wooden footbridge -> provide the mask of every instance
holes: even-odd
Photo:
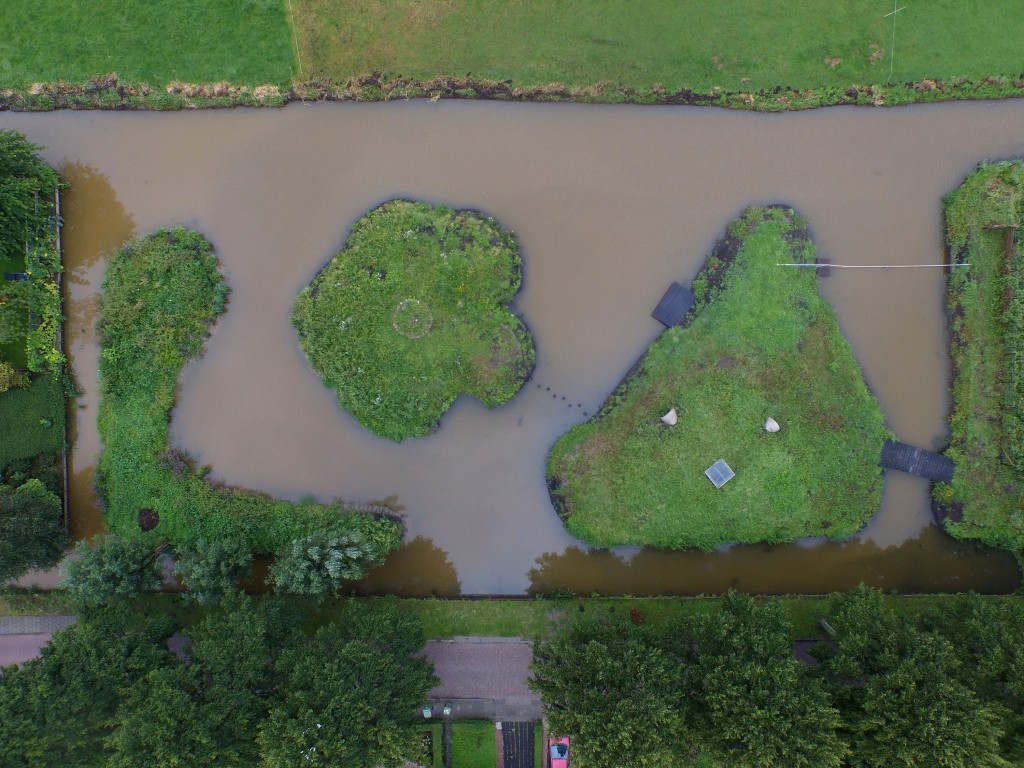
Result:
[[[880,465],[885,468],[898,470],[940,482],[948,483],[952,481],[955,469],[955,463],[947,457],[940,454],[915,447],[904,443],[892,441],[886,441],[883,446],[880,461]]]

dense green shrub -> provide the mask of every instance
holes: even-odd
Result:
[[[462,391],[493,407],[507,402],[517,393],[534,366],[534,344],[524,324],[504,306],[520,290],[521,262],[513,236],[490,219],[471,212],[399,200],[386,203],[365,215],[353,227],[344,247],[298,296],[293,316],[301,347],[327,386],[336,389],[340,405],[375,434],[394,440],[429,434]]]
[[[139,510],[153,510],[160,522],[147,538],[168,541],[174,549],[191,548],[201,539],[211,542],[228,536],[248,541],[255,552],[271,553],[312,532],[337,525],[361,532],[379,560],[400,542],[401,526],[395,520],[351,512],[337,503],[322,505],[309,500],[294,504],[242,489],[212,486],[190,466],[187,457],[168,449],[168,423],[179,376],[187,360],[198,356],[214,322],[224,308],[228,293],[211,246],[200,234],[181,228],[160,231],[133,240],[110,259],[104,284],[99,331],[102,348],[100,364],[101,400],[98,424],[104,447],[96,483],[106,503],[106,520],[112,530],[126,534],[137,530]]]
[[[380,563],[381,552],[357,529],[319,531],[292,542],[290,546],[279,552],[270,572],[271,579],[277,591],[291,594],[323,597],[340,589],[345,581],[357,580],[363,577],[368,568]]]
[[[695,282],[705,286],[689,324],[666,329],[595,417],[559,438],[550,454],[547,471],[552,497],[570,532],[597,546],[630,544],[709,549],[731,542],[781,542],[807,536],[847,537],[859,529],[878,509],[883,484],[878,458],[886,433],[879,404],[870,392],[831,308],[819,293],[814,269],[780,268],[779,263],[812,263],[815,251],[806,234],[806,224],[790,210],[754,208],[731,226]],[[737,475],[719,490],[703,474],[717,458],[724,458]],[[762,427],[770,416],[783,426],[777,434],[767,434]],[[679,416],[676,426],[666,426],[659,418],[673,408]]]
[[[219,539],[210,541],[201,539],[178,553],[174,573],[183,581],[189,596],[200,604],[209,605],[217,602],[225,595],[237,589],[239,582],[250,575],[253,557],[252,549],[247,540],[228,534]]]
[[[83,540],[76,544],[73,554],[63,565],[64,572],[61,585],[78,605],[85,606],[95,606],[115,600],[135,598],[143,592],[158,589],[162,583],[162,568],[152,543],[138,538],[128,538],[117,535],[107,535],[94,538],[93,543]]]
[[[46,489],[38,479],[30,479],[18,488],[0,484],[0,583],[21,577],[29,568],[45,569],[55,566],[63,555],[69,540],[63,521],[61,499]]]

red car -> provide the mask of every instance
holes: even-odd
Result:
[[[548,737],[549,768],[569,768],[569,752],[570,738],[566,737],[556,738]]]

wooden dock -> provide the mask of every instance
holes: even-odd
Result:
[[[940,454],[925,450],[903,443],[892,441],[886,441],[883,446],[880,461],[880,465],[885,468],[897,470],[936,481],[948,483],[952,481],[955,469],[955,463],[950,459]]]
[[[691,290],[674,281],[662,298],[653,312],[652,316],[667,327],[673,327],[680,324],[695,301],[695,297]]]

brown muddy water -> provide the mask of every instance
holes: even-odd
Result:
[[[931,524],[926,481],[889,472],[882,507],[862,534],[844,543],[809,541],[787,546],[737,546],[711,553],[635,550],[591,551],[567,534],[549,504],[544,482],[545,453],[561,433],[593,412],[661,329],[649,314],[670,281],[691,279],[725,224],[749,204],[784,201],[808,215],[820,255],[845,264],[930,264],[943,260],[940,198],[980,161],[1024,154],[1024,102],[948,104],[886,110],[839,108],[789,115],[763,115],[705,109],[417,102],[167,114],[74,112],[0,115],[0,127],[24,130],[73,186],[65,200],[69,356],[83,392],[74,413],[71,498],[74,533],[85,537],[103,526],[89,487],[98,452],[95,305],[107,255],[131,234],[178,224],[199,228],[214,244],[233,292],[204,359],[187,366],[172,423],[174,439],[222,480],[279,496],[387,500],[406,517],[409,542],[362,588],[408,595],[549,592],[563,587],[579,593],[698,594],[733,588],[760,593],[821,592],[865,583],[899,591],[1009,591],[1020,579],[1010,556],[948,539]],[[339,247],[359,215],[394,196],[483,210],[517,233],[524,257],[524,287],[516,305],[535,335],[539,360],[533,381],[509,405],[491,412],[466,397],[456,402],[437,435],[397,445],[374,438],[341,410],[302,356],[289,320],[292,299]],[[941,270],[837,271],[822,284],[893,430],[904,441],[935,449],[945,441],[949,378]]]

